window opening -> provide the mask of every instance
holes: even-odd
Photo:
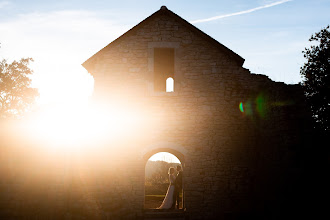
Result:
[[[154,90],[157,92],[163,92],[167,91],[167,80],[170,76],[174,81],[174,48],[154,48]],[[173,86],[173,90],[174,92],[174,88]]]
[[[174,92],[174,79],[172,77],[168,77],[170,78],[167,78],[166,83],[166,92]]]

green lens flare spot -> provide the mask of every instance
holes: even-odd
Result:
[[[257,111],[261,117],[264,117],[266,113],[265,99],[263,94],[260,94],[256,99],[256,107]]]
[[[239,108],[242,113],[244,113],[243,103],[241,102],[240,101]]]

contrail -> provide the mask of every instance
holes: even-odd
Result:
[[[206,22],[221,19],[227,17],[229,17],[244,14],[250,13],[252,12],[266,8],[272,7],[278,5],[288,2],[292,1],[294,0],[283,0],[276,2],[262,6],[258,7],[243,11],[237,12],[234,13],[217,16],[211,17],[212,18],[201,19],[189,22],[193,24]]]

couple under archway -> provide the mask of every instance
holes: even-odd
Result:
[[[179,209],[181,200],[180,197],[180,192],[182,192],[182,175],[183,175],[181,166],[177,164],[176,171],[177,169],[177,174],[175,174],[175,169],[174,167],[170,167],[168,171],[170,184],[169,184],[166,195],[161,205],[158,209],[162,209],[171,210],[176,208]]]

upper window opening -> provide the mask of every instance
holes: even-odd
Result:
[[[154,48],[154,90],[158,92],[167,92],[167,79],[171,77],[174,82],[174,48]],[[174,87],[172,85],[172,92],[174,91]]]
[[[174,92],[174,79],[171,77],[170,77],[166,79],[166,92]]]

